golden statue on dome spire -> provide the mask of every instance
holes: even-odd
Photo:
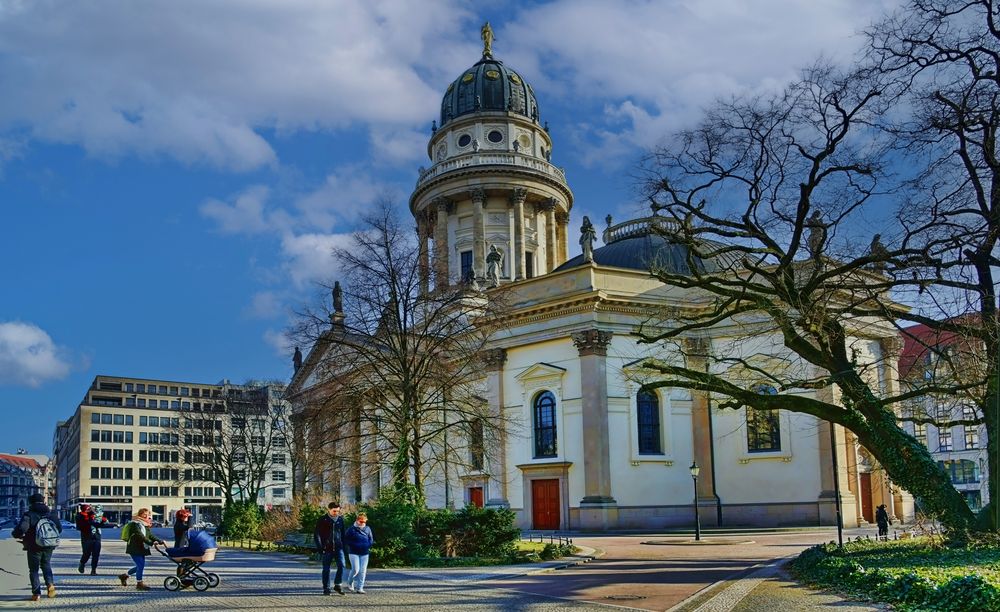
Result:
[[[489,22],[487,20],[481,29],[481,37],[484,44],[483,53],[483,57],[493,58],[492,45],[494,38],[494,34]]]

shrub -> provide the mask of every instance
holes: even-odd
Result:
[[[290,534],[298,530],[299,526],[299,518],[297,509],[294,506],[291,511],[275,508],[270,510],[265,513],[260,529],[260,539],[273,542],[278,542],[283,540]]]
[[[506,508],[490,509],[479,508],[470,504],[455,514],[453,530],[457,535],[461,535],[462,545],[461,554],[468,556],[486,556],[502,558],[514,556],[516,548],[516,542],[521,532],[514,524],[516,517],[513,511]]]
[[[307,502],[300,505],[298,514],[299,526],[298,531],[302,533],[313,534],[315,530],[316,523],[327,511],[323,506]]]
[[[387,497],[372,503],[359,506],[359,511],[365,511],[375,536],[375,544],[371,551],[371,564],[377,567],[393,567],[411,563],[415,560],[425,556],[424,551],[415,533],[415,524],[420,513],[425,511],[403,499]],[[352,521],[356,515],[352,513],[345,517],[345,522]]]
[[[222,525],[220,529],[225,536],[231,539],[258,539],[262,520],[260,511],[257,505],[251,501],[237,501],[226,506],[223,511]]]

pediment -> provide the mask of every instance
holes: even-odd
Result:
[[[519,374],[514,377],[523,383],[527,381],[542,379],[556,378],[560,378],[568,371],[564,368],[542,362],[539,362],[527,368]]]

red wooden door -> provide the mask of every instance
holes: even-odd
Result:
[[[860,473],[860,491],[862,506],[862,514],[864,519],[870,523],[874,523],[874,516],[872,506],[872,492],[871,473]]]
[[[479,508],[482,508],[484,504],[483,493],[483,487],[471,487],[468,489],[469,497],[469,503]]]
[[[560,526],[560,512],[559,479],[554,479],[532,480],[532,498],[533,528],[540,530],[557,530]]]

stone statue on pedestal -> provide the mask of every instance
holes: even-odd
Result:
[[[585,262],[593,262],[593,255],[594,243],[597,239],[596,231],[588,216],[584,216],[581,228],[581,236],[579,242],[583,251],[583,257]]]

